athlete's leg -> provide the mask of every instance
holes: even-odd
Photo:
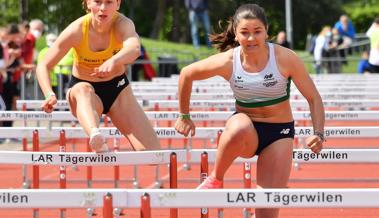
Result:
[[[160,147],[158,138],[151,124],[140,105],[138,103],[132,92],[131,85],[130,85],[125,88],[122,91],[118,96],[115,101],[110,108],[109,115],[113,123],[121,132],[121,133],[127,137],[135,150],[156,150]]]
[[[103,110],[103,105],[99,97],[95,93],[94,89],[89,83],[83,82],[79,82],[70,89],[67,94],[67,100],[68,100],[71,112],[78,120],[80,124],[86,133],[86,134],[90,136],[90,144],[93,149],[99,152],[105,142],[104,138],[100,133],[98,129],[101,115]]]
[[[291,168],[292,162],[293,138],[285,138],[276,141],[264,149],[260,154],[258,158],[257,165],[257,188],[286,188],[289,179]],[[256,209],[256,218],[277,218],[279,213],[279,209]]]
[[[256,132],[249,117],[243,113],[239,113],[234,115],[227,121],[225,129],[221,135],[219,141],[215,164],[214,169],[211,175],[219,180],[223,179],[225,173],[232,163],[237,157],[241,157],[248,158],[254,155],[258,145],[258,137]]]

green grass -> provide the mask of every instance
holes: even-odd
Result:
[[[165,57],[170,56],[170,57],[174,56],[178,60],[180,68],[193,62],[200,59],[205,58],[218,52],[212,48],[210,49],[205,46],[201,46],[197,49],[191,44],[182,43],[178,43],[163,41],[154,40],[145,38],[142,38],[141,41],[147,52],[151,60],[154,62],[158,60],[158,57]],[[156,64],[153,65],[156,67]]]
[[[193,44],[178,43],[168,42],[142,38],[142,43],[145,47],[151,60],[156,62],[159,56],[174,56],[178,59],[180,68],[192,62],[209,56],[218,52],[214,49],[210,49],[205,46],[201,46],[198,50],[191,45]],[[304,61],[306,68],[309,73],[314,74],[315,72],[313,65],[313,58],[307,51],[301,50],[296,50],[296,52],[300,58]],[[343,65],[342,70],[343,73],[356,73],[357,66],[360,55],[359,54],[355,54],[349,57],[348,65]],[[158,69],[156,64],[154,64],[155,69]]]
[[[213,54],[217,53],[217,50],[212,48],[210,50],[207,46],[202,46],[198,49],[194,48],[192,44],[181,43],[177,43],[164,41],[155,40],[146,38],[141,38],[141,41],[148,53],[150,60],[154,62],[153,65],[156,70],[158,70],[158,65],[156,62],[158,61],[158,57],[162,57],[173,56],[178,60],[178,65],[179,69],[186,65],[193,62],[207,57]],[[304,62],[307,70],[311,74],[315,73],[313,66],[313,59],[311,55],[306,51],[300,50],[295,51]],[[356,73],[357,66],[360,55],[356,54],[357,55],[350,56],[351,60],[347,65],[343,65],[342,72],[347,73]],[[46,46],[45,37],[42,37],[37,40],[37,50],[41,50],[42,48]]]

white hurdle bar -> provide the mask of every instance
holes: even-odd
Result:
[[[379,149],[323,149],[320,153],[316,154],[309,149],[294,149],[292,157],[294,162],[301,163],[379,163]],[[206,151],[208,158],[208,162],[213,163],[215,162],[217,149],[191,149],[190,152],[190,163],[201,163],[201,155]],[[252,158],[247,159],[239,157],[233,163],[243,163],[250,162],[254,163],[257,161],[257,157],[255,156]]]
[[[322,86],[317,86],[317,90],[321,93],[328,92],[344,92],[348,93],[355,92],[379,92],[379,87],[374,85],[368,86],[356,86],[352,85],[348,86],[336,86],[324,85]],[[132,84],[133,92],[138,93],[152,93],[156,92],[165,93],[177,93],[178,89],[178,85],[164,86],[157,84],[144,85],[140,86]],[[192,88],[192,93],[219,93],[232,92],[229,84],[220,85],[216,86],[208,86],[207,87],[205,83],[203,86],[199,86],[193,85]],[[291,91],[299,92],[295,86],[291,86]]]
[[[10,138],[31,137],[33,134],[34,130],[38,130],[40,138],[49,138],[53,137],[58,138],[61,130],[65,131],[66,138],[85,138],[87,136],[81,127],[52,127],[51,129],[43,127],[0,127],[0,137],[7,138],[12,137]],[[334,138],[335,137],[353,138],[360,137],[379,137],[379,127],[344,127],[325,127],[325,136]],[[221,132],[225,127],[198,127],[196,130],[196,134],[193,138],[215,138],[221,129]],[[183,139],[185,137],[177,132],[174,128],[168,127],[155,127],[155,131],[159,138]],[[107,138],[120,138],[124,137],[118,129],[114,127],[103,127],[99,128],[102,134]],[[306,137],[313,134],[312,127],[295,127],[295,133],[297,137]]]
[[[104,166],[127,165],[170,164],[170,155],[175,152],[178,163],[201,163],[201,156],[205,151],[208,156],[208,162],[215,163],[217,149],[191,149],[189,152],[190,156],[188,160],[187,155],[188,150],[179,149],[177,150],[140,151],[126,152],[92,153],[90,152],[39,152],[17,151],[0,151],[0,164],[22,164],[37,165],[80,166]],[[379,149],[324,149],[318,154],[314,153],[309,149],[293,149],[293,161],[300,163],[379,163]],[[249,162],[256,163],[257,157],[247,159],[243,158],[237,158],[233,163],[242,163]]]
[[[37,130],[40,138],[54,138],[58,139],[60,135],[60,131],[64,129],[66,138],[84,138],[88,137],[81,127],[52,127],[51,129],[44,127],[0,127],[0,138],[31,138],[35,130]],[[336,127],[325,127],[325,136],[329,138],[361,138],[359,137],[375,138],[379,138],[379,126],[370,127],[366,126],[359,127],[347,126],[338,126]],[[217,138],[219,132],[225,128],[223,127],[198,127],[196,130],[196,135],[191,139],[206,139]],[[177,132],[173,127],[156,127],[154,129],[159,139],[160,138],[183,139],[187,137],[185,137]],[[120,131],[114,127],[103,127],[99,128],[104,137],[109,138],[122,138],[124,137]],[[296,137],[306,137],[313,134],[313,127],[295,127],[295,133]]]
[[[78,121],[69,111],[54,111],[51,113],[46,113],[42,111],[0,111],[0,120],[25,121]],[[379,121],[379,111],[325,111],[325,116],[326,120],[345,120],[354,121],[358,120],[363,121]],[[192,111],[191,114],[191,119],[194,121],[225,121],[235,112],[231,111]],[[173,121],[177,119],[179,115],[178,112],[170,111],[144,111],[149,120],[160,121]],[[294,111],[293,114],[295,120],[311,120],[310,111]]]
[[[350,100],[361,99],[379,99],[379,93],[367,92],[340,93],[332,92],[326,93],[320,93],[322,99],[329,100],[347,100],[352,99]],[[191,100],[223,100],[234,99],[234,94],[231,92],[226,92],[222,93],[191,93]],[[155,93],[144,92],[146,93],[134,93],[134,96],[139,100],[161,100],[178,99],[178,93],[167,93],[163,92],[159,93],[153,92]],[[290,99],[305,99],[299,92],[295,92],[290,94]]]
[[[0,189],[0,208],[99,208],[104,206],[103,197],[109,193],[112,197],[112,206],[119,208],[140,208],[142,205],[140,198],[148,194],[150,201],[150,208],[157,208],[225,208],[379,208],[379,188],[347,188],[341,189],[331,188],[329,189],[214,189],[204,190],[182,189],[72,189],[63,190],[57,189],[20,190],[10,189]]]
[[[175,153],[176,155],[177,162],[187,162],[187,151],[184,149],[178,149],[176,150],[168,150],[146,151],[118,152],[101,153],[83,152],[40,152],[18,151],[0,151],[0,164],[19,164],[42,165],[47,165],[70,166],[74,165],[81,166],[108,166],[131,165],[170,164],[171,154]]]
[[[357,99],[353,100],[323,100],[324,107],[356,108],[375,107],[379,107],[379,99],[373,99],[369,100],[367,99]],[[235,108],[235,100],[229,99],[231,100],[190,100],[190,107],[194,109],[199,108]],[[146,109],[153,109],[157,106],[160,108],[178,108],[178,100],[138,100],[139,104]],[[22,109],[24,105],[28,109],[36,109],[41,110],[41,104],[44,102],[41,100],[18,100],[16,105],[18,110]],[[291,100],[291,107],[296,108],[304,108],[309,109],[308,101],[304,100]],[[56,109],[69,109],[68,104],[66,100],[59,100],[55,106]]]

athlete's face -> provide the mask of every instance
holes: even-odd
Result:
[[[263,23],[258,19],[243,19],[237,24],[235,32],[236,38],[236,39],[243,48],[247,51],[252,51],[257,50],[265,45],[266,40],[268,36],[267,34],[267,30]]]
[[[87,6],[90,11],[95,17],[96,19],[100,21],[105,22],[111,19],[114,14],[120,7],[120,0],[87,0]]]

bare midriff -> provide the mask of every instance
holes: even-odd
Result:
[[[293,118],[291,108],[289,101],[290,100],[287,100],[274,105],[273,105],[255,108],[251,108],[243,107],[236,105],[236,108],[237,112],[240,112],[245,114],[250,117],[252,121],[260,122],[275,123],[281,123],[292,122]]]

